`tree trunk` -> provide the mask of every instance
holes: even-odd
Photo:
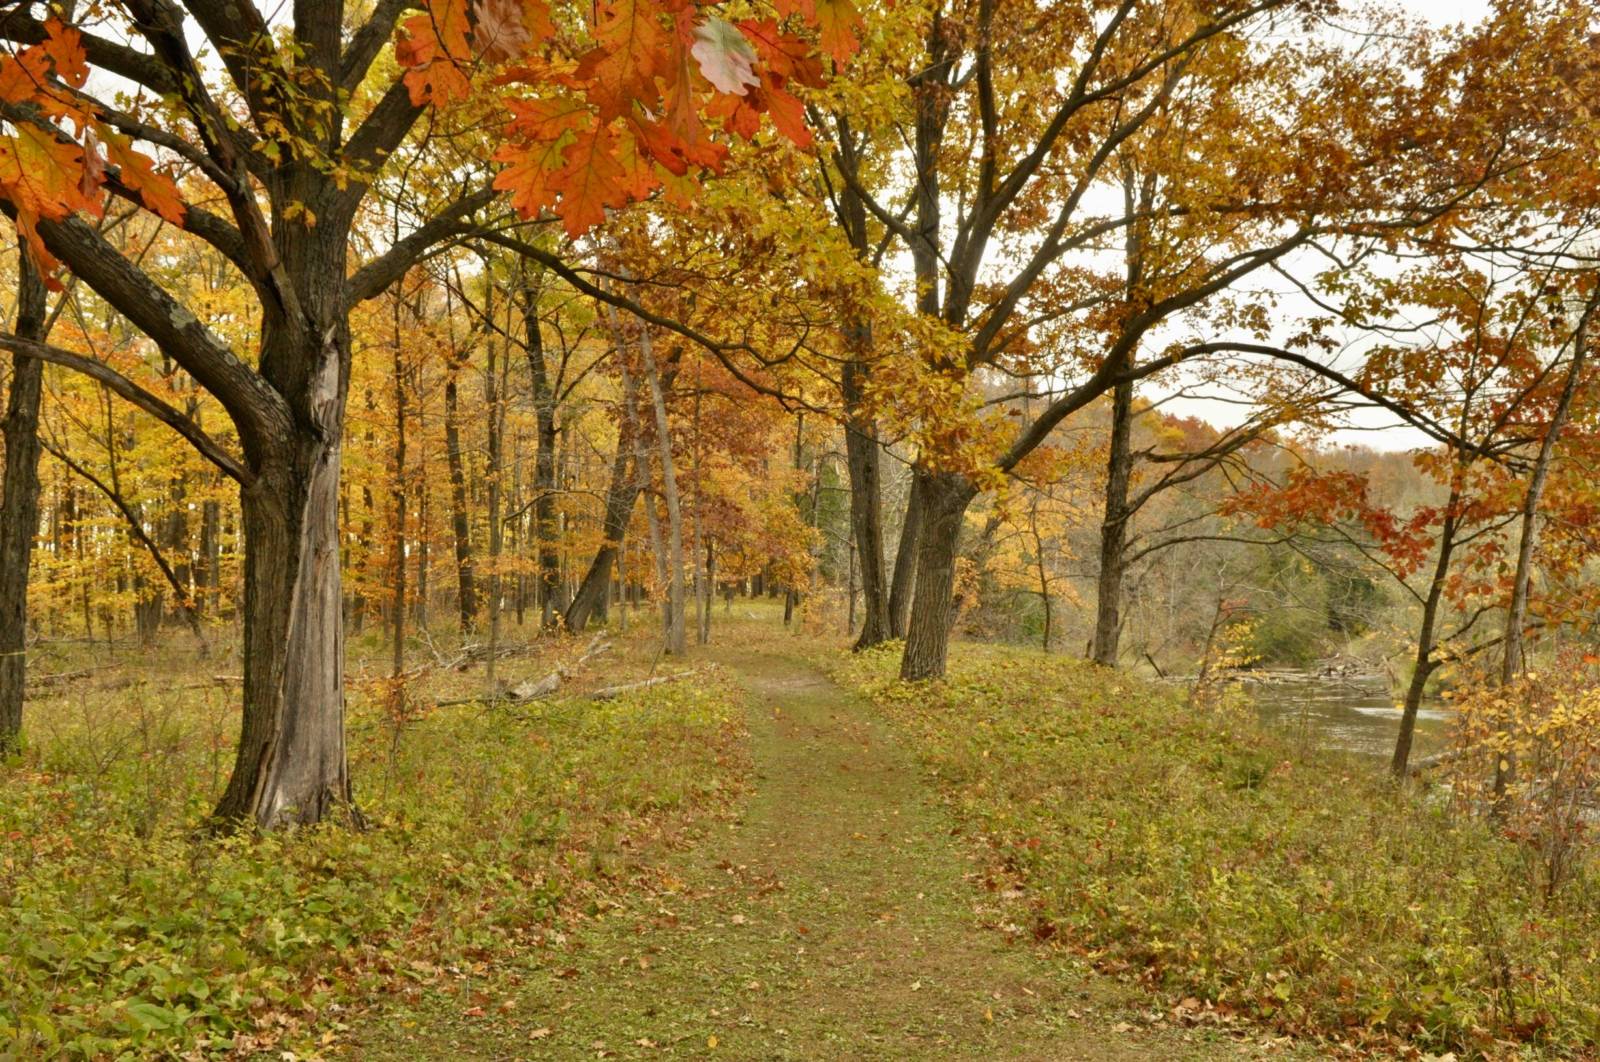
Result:
[[[404,639],[407,604],[407,569],[405,556],[408,502],[406,485],[407,429],[406,395],[401,343],[399,298],[393,297],[393,379],[395,428],[392,497],[394,508],[394,526],[391,540],[393,608],[392,676],[398,678],[404,670]]]
[[[498,370],[503,376],[497,377],[495,346],[489,343],[485,379],[485,397],[489,412],[485,481],[487,489],[488,547],[489,574],[488,583],[489,650],[486,666],[486,680],[492,695],[496,692],[495,685],[501,621],[503,581],[500,566],[503,543],[503,530],[501,512],[504,419],[505,414],[503,369]],[[505,361],[509,362],[509,349]]]
[[[241,491],[245,557],[244,602],[244,715],[235,768],[214,816],[225,822],[250,822],[264,829],[319,822],[337,807],[354,813],[346,752],[342,682],[344,661],[337,503],[341,458],[337,419],[323,423],[326,442],[305,431],[260,466],[256,482]]]
[[[694,503],[691,511],[692,527],[691,562],[693,566],[693,593],[695,598],[697,643],[704,644],[708,641],[710,598],[708,574],[701,562],[702,558],[710,558],[708,548],[704,546],[703,509],[704,486],[702,474],[700,421],[703,389],[697,376],[693,414],[693,469]]]
[[[843,389],[848,417],[845,428],[846,461],[850,484],[850,519],[857,550],[864,610],[863,627],[853,647],[859,651],[882,643],[893,637],[888,581],[885,573],[881,493],[881,468],[882,450],[872,425],[859,410],[861,366],[854,360],[846,362],[843,368]]]
[[[458,610],[461,630],[464,635],[475,629],[478,609],[466,487],[459,426],[459,398],[456,370],[453,366],[445,387],[445,430],[447,458],[451,488],[451,512],[458,585]]]
[[[1034,543],[1035,563],[1039,580],[1039,591],[1043,613],[1042,636],[1042,648],[1045,653],[1050,652],[1052,633],[1052,607],[1048,569],[1044,553],[1044,544],[1038,523],[1038,514],[1039,500],[1036,496],[1030,512],[1030,527]]]
[[[705,579],[708,588],[705,598],[704,609],[700,618],[699,644],[708,644],[710,639],[712,604],[714,593],[716,567],[715,562],[714,541],[708,537],[705,543],[704,555]]]
[[[3,483],[0,487],[0,758],[20,747],[26,667],[25,661],[27,588],[32,547],[39,523],[38,426],[42,389],[43,361],[14,355],[5,419],[0,424],[5,446]],[[16,333],[21,338],[43,341],[46,329],[46,299],[44,285],[27,252],[20,253]]]
[[[1540,444],[1519,515],[1519,547],[1511,594],[1504,625],[1500,683],[1509,686],[1524,668],[1524,644],[1528,599],[1537,533],[1537,517],[1550,466],[1586,361],[1588,328],[1592,316],[1600,302],[1599,294],[1592,297],[1573,336],[1573,355],[1562,391]],[[1515,770],[1514,753],[1508,752],[1506,756],[1497,759],[1493,787],[1496,808],[1500,809]]]
[[[1097,580],[1096,618],[1091,656],[1094,662],[1109,667],[1116,667],[1121,629],[1121,603],[1128,524],[1128,497],[1133,460],[1131,448],[1131,429],[1133,384],[1126,381],[1114,386],[1103,519],[1100,538],[1100,565]]]
[[[636,390],[632,375],[623,366],[623,390],[617,447],[612,463],[602,526],[603,540],[564,616],[564,625],[570,633],[581,633],[607,594],[620,545],[626,533],[641,486],[638,475],[629,469],[629,454],[637,437],[636,412]]]
[[[675,474],[669,425],[663,393],[647,327],[640,325],[640,349],[651,393],[655,417],[663,493],[668,515],[668,573],[665,643],[668,654],[683,656],[686,652],[686,591],[684,575],[683,526],[681,506]]]
[[[922,477],[914,474],[899,538],[888,603],[891,638],[902,638],[906,636],[909,611],[915,582],[916,560],[923,519],[924,505]]]
[[[202,505],[201,553],[204,563],[203,575],[198,580],[205,592],[203,596],[205,612],[215,618],[220,608],[221,522],[221,502],[209,497]]]
[[[525,292],[523,307],[526,351],[529,364],[536,421],[534,488],[534,521],[539,573],[539,599],[543,621],[547,626],[552,622],[560,591],[558,536],[555,524],[557,427],[555,418],[556,404],[546,364],[537,306],[537,290],[531,288]]]
[[[1414,669],[1403,706],[1401,723],[1391,764],[1391,771],[1396,780],[1405,780],[1414,736],[1416,720],[1429,676],[1438,664],[1434,657],[1436,630],[1443,590],[1448,576],[1454,547],[1460,497],[1460,473],[1456,472],[1447,501],[1446,513],[1439,540],[1439,551],[1428,594],[1425,598],[1414,662]]]
[[[803,466],[804,412],[797,414],[795,436],[792,457],[792,468],[798,472]],[[783,622],[786,627],[792,623],[794,609],[798,602],[798,591],[793,585],[785,585]],[[791,498],[797,511],[800,508],[804,495],[798,489]],[[815,505],[811,516],[815,517]]]
[[[944,676],[953,610],[955,564],[964,514],[977,491],[965,477],[951,473],[916,473],[923,490],[923,509],[916,565],[915,602],[910,614],[900,672],[901,678],[912,682]]]

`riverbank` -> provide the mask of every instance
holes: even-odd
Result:
[[[1578,1058],[1600,1041],[1600,947],[1594,931],[1600,893],[1593,865],[1552,902],[1544,902],[1522,851],[1475,823],[1455,820],[1421,795],[1389,786],[1367,759],[1299,748],[1243,716],[1191,712],[1176,694],[1121,674],[1032,651],[966,644],[954,652],[948,682],[915,687],[897,684],[891,652],[835,659],[835,677],[869,697],[909,740],[983,867],[979,888],[1006,901],[996,931],[1046,941],[1162,994],[1174,1020],[1225,1022],[1245,1017],[1294,1035],[1367,1049],[1399,1047],[1504,1057],[1522,1050]]]

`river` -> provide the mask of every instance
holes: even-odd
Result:
[[[1327,676],[1312,672],[1273,672],[1245,686],[1264,722],[1309,746],[1387,757],[1392,755],[1400,721],[1399,699],[1383,676]],[[1411,761],[1440,751],[1446,740],[1451,713],[1435,701],[1429,701],[1419,711]]]

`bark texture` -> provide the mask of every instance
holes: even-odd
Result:
[[[950,629],[954,614],[954,577],[964,513],[977,491],[963,476],[947,473],[917,472],[923,491],[923,521],[917,554],[915,602],[911,609],[900,678],[914,682],[944,676]]]
[[[43,361],[13,354],[11,381],[4,420],[0,422],[5,448],[4,482],[0,487],[0,758],[20,747],[26,667],[26,601],[31,553],[39,519],[39,482],[37,469],[41,448],[37,430],[42,389]],[[20,255],[16,333],[24,339],[43,340],[46,320],[46,296],[42,281],[25,252]]]
[[[1104,512],[1100,540],[1099,568],[1097,579],[1096,615],[1091,657],[1094,662],[1109,667],[1117,664],[1121,627],[1121,603],[1129,517],[1129,491],[1132,467],[1131,431],[1133,387],[1132,382],[1120,382],[1113,389],[1112,417],[1108,447],[1107,478],[1104,496]]]
[[[914,591],[917,556],[923,518],[924,490],[920,476],[914,476],[908,498],[896,551],[896,558],[891,581],[888,604],[891,638],[906,637],[910,607]]]

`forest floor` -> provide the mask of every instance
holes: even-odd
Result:
[[[735,1059],[892,1058],[1114,1059],[1280,1057],[1299,1054],[1289,1040],[1169,1024],[1155,997],[1030,940],[1019,942],[991,927],[1000,915],[976,881],[982,876],[908,750],[867,702],[837,686],[802,655],[815,645],[741,622],[718,633],[725,648],[707,651],[745,691],[755,782],[732,821],[708,826],[692,846],[664,854],[654,889],[628,891],[566,936],[561,946],[500,957],[480,979],[382,1008],[352,1029],[347,1053],[364,1058],[589,1058],[718,1057]],[[463,1006],[464,999],[497,1001],[488,1008]]]
[[[567,674],[554,697],[484,700],[490,677],[445,635],[411,646],[417,665],[395,686],[381,629],[352,636],[348,689],[351,770],[368,829],[213,837],[196,830],[222,788],[237,728],[236,655],[47,644],[34,652],[26,749],[0,765],[0,1057],[270,1057],[280,1059],[851,1059],[1593,1058],[1600,1035],[1600,863],[1590,859],[1551,897],[1527,853],[1419,789],[1393,787],[1370,762],[1299,746],[1260,726],[1242,703],[1190,703],[1180,691],[1036,648],[957,643],[944,682],[899,683],[894,649],[850,654],[837,634],[785,630],[772,603],[743,601],[685,661],[661,661],[648,612],[582,641],[515,630],[496,676],[511,687]]]

